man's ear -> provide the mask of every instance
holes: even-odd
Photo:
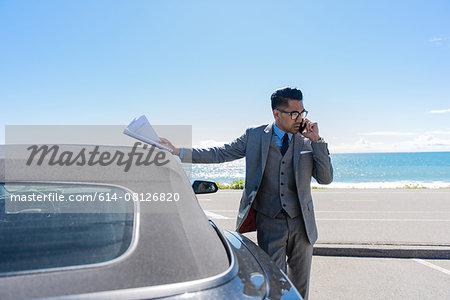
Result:
[[[273,115],[275,119],[275,120],[279,120],[280,116],[281,113],[279,113],[281,112],[275,109],[273,111]]]

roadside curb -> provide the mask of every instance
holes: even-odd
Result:
[[[437,246],[423,245],[374,245],[352,244],[327,244],[314,244],[313,255],[320,256],[337,256],[360,257],[372,257],[395,258],[414,258],[437,259],[450,259],[450,246],[446,245],[442,246],[436,245]]]

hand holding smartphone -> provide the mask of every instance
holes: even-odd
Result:
[[[317,122],[312,122],[309,120],[305,118],[302,122],[299,129],[299,132],[304,136],[312,141],[316,141],[320,139],[319,131]]]

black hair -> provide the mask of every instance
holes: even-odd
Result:
[[[271,105],[273,110],[277,108],[283,107],[287,107],[288,105],[288,100],[296,100],[300,101],[304,98],[300,89],[288,87],[284,87],[277,90],[271,95]]]

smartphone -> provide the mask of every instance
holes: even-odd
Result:
[[[301,133],[305,130],[306,126],[306,122],[303,122],[303,120],[299,128],[299,133]]]

